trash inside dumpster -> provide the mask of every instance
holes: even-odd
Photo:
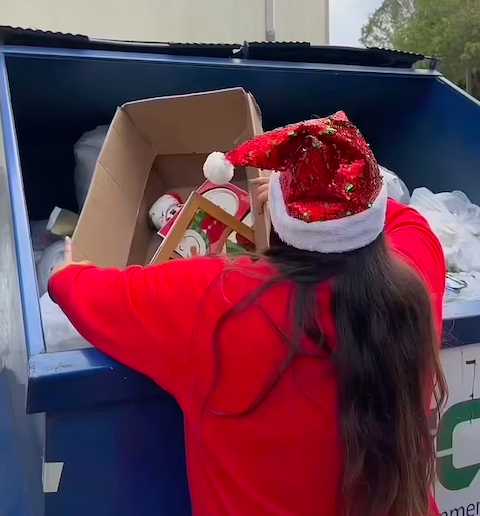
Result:
[[[254,136],[261,128],[260,113],[254,98],[239,88],[191,95],[141,100],[128,103],[118,110],[110,127],[100,126],[83,134],[73,148],[75,159],[74,177],[80,218],[71,211],[55,207],[46,225],[43,221],[30,221],[37,274],[46,348],[49,352],[70,349],[80,349],[89,345],[76,331],[61,310],[52,303],[46,290],[47,280],[51,270],[64,259],[62,236],[74,236],[73,251],[76,260],[88,260],[105,267],[124,267],[128,265],[152,263],[191,192],[203,182],[202,165],[210,149],[232,147],[242,139]],[[465,193],[458,191],[435,194],[425,187],[417,188],[411,193],[403,180],[394,172],[381,166],[389,197],[414,207],[426,217],[444,247],[448,265],[446,304],[480,299],[480,207],[471,202]],[[232,236],[224,225],[208,217],[185,230],[182,240],[175,245],[175,256],[184,257],[215,252],[246,251],[240,238]],[[229,187],[203,187],[202,195],[240,220],[253,222],[246,178],[238,174]],[[266,228],[260,216],[255,229],[258,241],[266,242]],[[212,120],[213,113],[222,113],[219,120]],[[215,243],[220,241],[223,232],[226,238],[220,247]],[[245,111],[250,122],[245,126]],[[200,133],[205,143],[198,138]]]
[[[29,413],[45,413],[45,427],[36,452],[43,458],[43,507],[34,514],[53,516],[160,514],[166,516],[182,516],[190,513],[185,467],[182,416],[176,402],[148,380],[110,360],[80,338],[70,324],[53,307],[44,288],[47,271],[60,259],[63,237],[72,233],[76,255],[110,267],[151,262],[179,219],[192,191],[211,192],[212,188],[203,184],[202,163],[212,150],[225,150],[266,129],[343,109],[365,135],[383,168],[390,194],[415,205],[424,187],[433,196],[446,191],[447,199],[433,210],[417,205],[431,221],[450,257],[445,315],[450,344],[469,348],[468,361],[480,360],[478,349],[470,344],[480,343],[480,292],[478,262],[471,257],[479,242],[477,211],[480,200],[480,182],[474,178],[480,166],[480,150],[476,136],[480,123],[480,106],[434,72],[419,72],[405,68],[294,62],[275,60],[237,59],[146,54],[99,50],[2,48],[0,101],[26,340],[23,369],[28,370],[26,402]],[[249,204],[247,178],[260,172],[247,169],[232,187],[205,197],[234,219],[232,223],[260,247],[265,244],[268,225]],[[205,253],[214,248],[226,252],[240,252],[250,241],[221,221],[213,233],[206,232],[205,216],[180,233],[178,241],[169,240],[169,259]],[[439,484],[437,496],[443,511],[471,504],[480,489],[480,475],[463,476],[461,468],[472,468],[463,454],[458,483],[453,466]],[[470,366],[450,350],[442,356],[452,388],[450,408],[480,397],[479,387],[470,383]],[[442,442],[444,458],[460,453],[457,440]],[[480,450],[478,434],[463,433],[465,443]],[[189,131],[198,116],[207,127],[205,131]],[[446,206],[453,197],[462,205]]]

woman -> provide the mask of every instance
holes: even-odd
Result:
[[[234,166],[253,166],[274,171],[268,186],[265,182],[258,188],[263,202],[268,197],[273,229],[271,246],[260,258],[243,257],[232,262],[221,256],[175,261],[148,268],[132,267],[123,271],[98,268],[88,264],[65,263],[54,272],[49,283],[50,293],[82,335],[94,345],[117,360],[145,374],[175,396],[184,412],[189,480],[194,514],[201,516],[419,516],[439,514],[432,497],[434,455],[427,413],[434,391],[440,404],[446,391],[438,354],[442,322],[442,304],[445,285],[445,263],[441,246],[424,219],[412,209],[388,200],[376,160],[362,136],[342,112],[327,119],[307,121],[262,135],[225,155],[213,153],[204,166],[205,175],[218,184],[232,179]]]

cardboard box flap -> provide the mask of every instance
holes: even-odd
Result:
[[[253,132],[256,136],[263,133],[262,116],[260,108],[256,100],[252,94],[248,94],[248,101],[250,108],[250,118],[252,126]]]
[[[131,243],[133,238],[139,206],[142,200],[152,165],[156,156],[153,149],[129,119],[127,114],[120,109],[116,113],[109,130],[97,163],[89,192],[72,240],[72,250],[74,259],[87,259],[101,266],[111,266],[124,267],[127,263]]]
[[[228,151],[251,135],[251,118],[249,107],[249,96],[241,87],[211,92],[196,93],[187,95],[156,98],[126,103],[123,108],[137,128],[150,143],[158,155],[173,154],[207,154],[215,150],[222,151]]]

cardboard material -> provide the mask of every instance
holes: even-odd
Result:
[[[100,266],[121,268],[133,264],[148,265],[156,250],[159,238],[149,225],[148,211],[155,201],[166,192],[177,192],[185,201],[191,192],[204,182],[202,166],[209,153],[216,150],[225,152],[252,137],[263,132],[260,113],[254,98],[240,87],[226,90],[144,100],[127,103],[117,110],[98,160],[91,186],[72,241],[73,259],[78,260],[89,260]],[[267,245],[268,225],[264,217],[258,214],[258,206],[253,205],[255,240],[259,250]],[[246,179],[257,177],[261,172],[256,169],[237,169],[233,182],[244,189],[250,189]]]

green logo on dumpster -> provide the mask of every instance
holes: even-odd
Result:
[[[437,452],[443,455],[437,458],[437,471],[439,481],[444,488],[451,491],[457,491],[470,487],[480,470],[480,463],[475,464],[460,468],[456,468],[453,463],[453,434],[456,427],[460,424],[480,419],[480,399],[474,399],[451,406],[443,415],[439,425],[437,443]]]

